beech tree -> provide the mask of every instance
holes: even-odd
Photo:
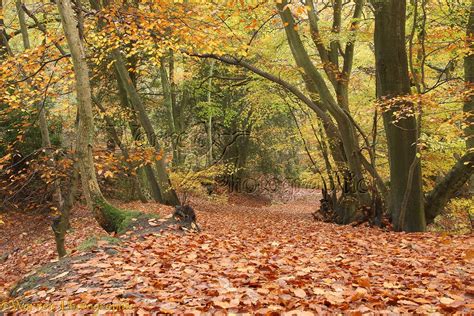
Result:
[[[57,6],[59,11],[64,32],[71,53],[74,69],[76,88],[78,116],[79,121],[77,125],[76,152],[76,158],[78,162],[83,190],[88,206],[92,211],[96,219],[101,227],[108,232],[119,232],[122,223],[126,217],[125,213],[111,205],[103,196],[97,180],[92,153],[94,134],[94,124],[92,106],[92,99],[89,72],[83,41],[80,35],[71,1],[69,0],[57,0]]]
[[[375,32],[374,39],[376,59],[377,79],[377,97],[387,104],[384,114],[384,124],[387,137],[390,166],[390,194],[388,207],[396,230],[415,231],[424,231],[426,226],[424,209],[421,170],[421,166],[417,149],[419,130],[415,112],[415,106],[407,97],[411,92],[405,41],[406,1],[374,1],[375,17]]]
[[[473,95],[474,71],[474,56],[472,53],[474,46],[473,36],[474,38],[474,1],[472,1],[470,7],[468,21],[466,29],[466,45],[470,51],[464,59],[464,70],[465,92],[465,97],[463,109],[464,115],[464,131],[466,142],[466,152],[452,168],[438,185],[427,195],[425,207],[426,213],[426,218],[428,223],[432,223],[436,217],[440,214],[449,201],[472,176],[474,171],[474,153],[473,149],[474,141],[473,133],[474,129],[474,102]]]
[[[373,225],[388,226],[397,231],[425,231],[442,214],[470,203],[466,183],[472,174],[472,48],[473,25],[472,1],[462,0],[459,6],[422,0],[318,1],[230,2],[226,3],[147,1],[124,2],[64,0],[42,6],[18,0],[8,5],[2,17],[0,60],[0,175],[2,210],[47,208],[49,217],[64,214],[54,222],[60,253],[66,253],[62,245],[67,226],[67,212],[81,195],[101,226],[108,232],[118,232],[130,216],[107,201],[128,200],[153,201],[171,206],[184,205],[195,191],[212,193],[214,188],[233,177],[242,182],[274,176],[282,182],[322,189],[322,202],[319,212],[324,221],[356,225],[368,221]],[[82,184],[76,191],[75,178]]]

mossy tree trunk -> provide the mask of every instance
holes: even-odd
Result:
[[[418,129],[417,118],[413,115],[399,118],[396,113],[402,110],[414,110],[411,102],[402,100],[394,102],[389,99],[407,96],[411,94],[408,67],[408,59],[405,44],[406,0],[373,0],[375,11],[375,34],[374,38],[376,61],[377,98],[388,101],[388,108],[383,115],[388,145],[390,169],[390,196],[388,206],[391,215],[395,230],[400,231],[424,231],[426,227],[423,200],[421,166],[420,160],[417,156]]]
[[[119,99],[123,108],[128,111],[132,111],[130,120],[128,121],[129,125],[134,141],[137,141],[141,139],[140,125],[137,118],[133,108],[129,103],[126,91],[124,87],[117,71],[114,71],[117,83]],[[155,174],[151,165],[148,164],[142,167],[141,167],[146,176],[148,187],[152,197],[157,203],[162,201],[161,195],[161,191],[157,180]],[[91,3],[95,3],[92,0]]]
[[[87,66],[86,56],[82,40],[79,33],[78,22],[75,17],[72,5],[71,0],[57,0],[57,6],[59,11],[64,32],[71,54],[75,77],[76,85],[77,103],[79,120],[76,133],[76,157],[79,167],[83,191],[89,208],[93,211],[94,216],[101,227],[108,232],[118,232],[122,223],[126,218],[126,214],[113,206],[105,199],[100,189],[96,176],[92,151],[93,145],[94,123],[93,119],[91,90],[88,65]]]
[[[335,98],[324,78],[313,62],[298,32],[296,22],[288,6],[288,1],[283,1],[277,5],[291,51],[296,64],[302,69],[302,76],[307,88],[310,93],[319,97],[320,101],[318,105],[322,110],[329,113],[333,119],[324,122],[326,133],[330,138],[331,152],[341,174],[344,175],[346,191],[343,195],[343,200],[348,199],[350,203],[341,203],[339,210],[342,216],[342,223],[346,224],[361,219],[361,214],[356,211],[362,206],[370,207],[371,203],[370,195],[359,187],[365,182],[363,159],[359,145],[355,127],[349,113],[348,96],[348,83],[352,67],[354,40],[348,41],[343,69],[339,70],[339,57],[337,40],[332,41],[329,50],[320,45],[321,41],[316,41],[321,59],[324,65],[333,65],[325,69],[329,80],[332,84],[336,94]],[[340,30],[341,1],[335,1],[333,32],[337,34]],[[356,22],[361,14],[363,1],[358,0],[356,7],[354,19]],[[313,36],[317,29],[317,19],[313,10],[309,11],[314,13],[310,22]],[[331,132],[335,128],[327,129],[328,124],[335,124],[337,129],[337,134]],[[337,79],[339,71],[342,75],[342,80]],[[354,33],[357,28],[357,24],[353,26]]]
[[[119,76],[121,82],[126,91],[132,105],[136,112],[137,112],[138,118],[145,132],[149,144],[154,147],[157,153],[163,154],[162,158],[155,161],[155,166],[156,176],[159,186],[161,194],[161,202],[165,204],[173,206],[180,205],[180,202],[174,189],[172,188],[167,169],[164,153],[158,140],[152,124],[149,118],[146,110],[141,98],[133,84],[131,79],[123,57],[119,51],[115,50],[112,54],[115,63],[115,67]]]

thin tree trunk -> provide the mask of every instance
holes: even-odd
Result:
[[[474,54],[472,53],[474,50],[474,0],[472,0],[471,3],[470,11],[467,29],[467,44],[470,49],[470,54],[464,59],[465,81],[466,89],[470,90],[470,92],[464,103],[463,110],[467,120],[465,129],[466,145],[468,151],[472,151],[474,147],[474,98],[472,95],[472,91],[474,88]]]
[[[79,123],[77,127],[76,152],[77,159],[81,175],[82,187],[88,204],[100,226],[108,232],[118,232],[126,215],[121,211],[109,204],[102,194],[96,176],[92,152],[94,127],[91,91],[89,73],[85,52],[74,15],[71,0],[57,0],[57,6],[59,11],[64,32],[70,50],[73,63],[76,85],[77,102],[79,118]]]
[[[78,168],[75,163],[72,178],[70,184],[70,190],[67,195],[65,200],[61,207],[61,215],[53,220],[52,226],[51,226],[55,236],[55,241],[58,254],[60,258],[65,256],[67,254],[65,246],[65,236],[67,231],[70,227],[70,213],[73,207],[75,202],[75,198],[77,191],[79,179]]]
[[[136,77],[132,74],[126,70],[128,78],[128,83],[123,81],[116,66],[115,69],[115,75],[117,82],[119,98],[123,107],[128,109],[130,104],[128,96],[127,84],[133,85],[131,86],[136,92]],[[147,163],[143,168],[149,187],[151,191],[152,197],[155,201],[163,203],[162,190],[152,167]],[[130,129],[135,141],[140,138],[140,133],[138,120],[137,120],[135,111],[137,111],[135,107],[132,102],[131,110],[132,112],[132,118],[129,122]],[[98,11],[102,9],[102,4],[97,0],[89,0],[91,7]],[[99,28],[103,28],[106,22],[102,19],[99,19]]]
[[[55,237],[57,252],[60,258],[66,255],[65,243],[65,237],[67,230],[70,226],[70,217],[69,219],[70,209],[67,209],[63,200],[63,196],[61,188],[61,184],[59,180],[55,180],[53,183],[53,200],[57,206],[60,215],[54,220],[52,226]],[[46,111],[44,104],[37,104],[39,112],[39,122],[42,144],[42,146],[45,150],[46,155],[52,156],[52,146],[49,133]],[[16,0],[16,6],[24,48],[26,50],[31,49],[28,31],[28,27],[26,23],[25,14],[21,0]],[[47,162],[50,167],[54,167],[53,157]]]
[[[118,89],[118,93],[121,104],[124,109],[132,111],[130,120],[129,125],[134,141],[138,141],[141,137],[140,128],[133,107],[130,107],[126,91],[124,87],[117,71],[115,69],[115,75],[117,82]],[[162,201],[160,188],[153,169],[150,165],[147,164],[143,167],[142,167],[146,177],[152,197],[156,202]]]
[[[140,97],[133,84],[123,58],[118,50],[115,50],[112,55],[115,62],[115,66],[121,81],[129,97],[134,109],[137,111],[138,117],[147,137],[149,144],[154,147],[157,153],[162,155],[161,159],[155,161],[155,165],[157,178],[161,193],[162,203],[173,206],[180,205],[178,197],[175,191],[172,187],[167,171],[164,153],[156,137],[155,131]]]
[[[427,222],[432,223],[437,215],[439,215],[449,201],[473,175],[474,171],[474,98],[472,95],[472,90],[474,87],[474,54],[470,54],[464,58],[465,82],[465,88],[471,93],[466,93],[466,97],[463,109],[466,122],[466,127],[464,131],[466,139],[466,154],[456,163],[445,177],[436,186],[427,196],[425,207]],[[470,10],[468,23],[466,32],[467,38],[467,45],[472,51],[474,47],[474,0],[472,0]]]
[[[119,147],[122,153],[122,154],[125,159],[129,169],[129,174],[132,179],[133,184],[138,190],[138,196],[140,200],[144,203],[148,202],[146,198],[143,194],[141,190],[141,186],[137,174],[133,174],[133,167],[130,163],[130,157],[128,149],[122,142],[117,131],[114,126],[113,122],[107,115],[106,110],[99,102],[95,102],[100,111],[104,114],[104,118],[106,122],[107,129],[111,138],[115,145]]]
[[[396,118],[396,112],[402,109],[413,108],[413,104],[401,101],[392,103],[383,115],[388,145],[390,168],[390,195],[388,208],[391,215],[395,230],[412,231],[424,231],[426,227],[423,200],[421,168],[421,164],[417,155],[418,126],[415,116]],[[410,83],[408,71],[408,64],[405,40],[406,0],[390,0],[374,1],[375,13],[375,43],[377,86],[377,98],[389,101],[394,97],[406,96],[410,94]],[[409,202],[402,212],[403,201],[407,198]]]
[[[6,35],[4,21],[4,17],[3,0],[0,0],[0,60],[4,60],[5,56],[6,58],[7,52],[8,40]]]
[[[25,17],[25,13],[22,8],[22,0],[16,0],[16,6],[18,18],[20,26],[20,30],[22,34],[23,46],[25,50],[30,49],[30,43],[28,33],[28,28]]]
[[[296,24],[288,5],[288,1],[283,1],[277,5],[282,22],[284,22],[287,39],[296,64],[304,71],[304,79],[309,91],[317,93],[321,99],[321,103],[326,110],[330,113],[335,120],[339,131],[344,150],[348,171],[343,170],[347,184],[350,184],[347,196],[356,196],[360,205],[355,205],[346,211],[343,211],[344,215],[343,223],[348,223],[360,219],[355,209],[359,206],[371,206],[370,194],[359,189],[360,184],[365,181],[359,147],[356,132],[348,113],[338,103],[334,98],[324,79],[311,60],[296,29]],[[338,42],[333,41],[331,50],[328,56],[330,62],[336,67],[338,66],[337,50],[334,49]],[[338,22],[335,21],[334,27],[338,28]]]
[[[153,199],[157,202],[162,202],[161,191],[159,185],[154,172],[153,167],[149,164],[145,164],[142,168],[146,178],[146,183],[147,181]],[[129,123],[130,129],[132,133],[134,141],[137,141],[141,139],[141,135],[139,127],[139,123],[134,115]]]
[[[167,107],[168,113],[169,134],[171,135],[171,141],[173,156],[173,160],[175,163],[177,159],[176,136],[176,130],[174,114],[174,109],[175,103],[173,99],[172,86],[174,83],[170,82],[172,81],[174,76],[174,63],[171,59],[174,57],[171,54],[170,59],[170,70],[169,77],[166,68],[165,58],[163,56],[160,60],[160,68],[161,82],[164,96],[165,106]],[[174,97],[175,100],[175,94]]]
[[[212,163],[213,159],[213,149],[212,122],[213,118],[212,114],[212,110],[211,110],[208,117],[208,147],[209,145],[208,152],[208,163],[209,167]],[[207,98],[208,106],[211,106],[211,103],[212,99],[211,100],[212,91],[211,93],[212,87],[212,80],[214,68],[214,60],[211,60],[210,63],[209,77],[208,84],[208,94]]]

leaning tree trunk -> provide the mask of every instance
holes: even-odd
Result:
[[[338,132],[331,141],[331,149],[339,150],[335,145],[342,141],[344,159],[338,155],[333,155],[336,163],[342,160],[347,161],[347,166],[342,166],[338,163],[341,173],[345,175],[347,189],[343,197],[344,203],[338,207],[342,223],[347,224],[362,219],[362,215],[359,207],[371,205],[371,199],[369,194],[359,188],[365,181],[361,156],[354,126],[348,112],[342,107],[338,103],[334,98],[326,82],[312,61],[297,30],[296,22],[288,6],[288,1],[282,1],[276,5],[281,19],[284,24],[285,31],[290,48],[294,59],[296,63],[303,71],[303,78],[309,92],[318,95],[321,101],[320,106],[323,110],[329,112],[336,122]],[[329,130],[326,130],[328,137],[332,136]],[[324,123],[325,127],[333,121]]]
[[[115,63],[115,69],[117,77],[118,85],[125,90],[131,105],[138,115],[138,119],[145,132],[149,144],[156,150],[157,154],[162,154],[161,159],[155,159],[155,164],[156,178],[154,173],[150,173],[152,167],[146,166],[144,167],[154,195],[159,195],[159,202],[172,206],[180,205],[179,199],[171,184],[168,173],[164,153],[156,136],[156,134],[145,107],[132,79],[123,56],[119,49],[112,50],[111,56]],[[90,0],[91,6],[97,10],[102,9],[102,4],[98,1],[94,0]],[[102,27],[105,21],[99,19],[99,26]]]
[[[77,102],[79,118],[79,123],[77,127],[76,152],[77,159],[81,175],[82,187],[88,204],[100,226],[108,232],[119,232],[122,222],[126,219],[126,214],[109,204],[102,194],[96,176],[92,152],[94,125],[92,107],[92,100],[89,73],[85,52],[74,15],[71,0],[57,0],[57,4],[65,36],[71,53],[76,83]]]
[[[72,203],[64,203],[63,197],[63,193],[61,189],[61,184],[59,180],[55,180],[53,183],[53,200],[56,204],[60,214],[53,220],[52,227],[54,233],[57,252],[60,258],[66,256],[65,239],[66,233],[70,226],[70,211],[73,205],[75,191],[71,190],[70,196],[66,198]],[[52,156],[52,146],[50,138],[47,119],[44,104],[36,104],[39,112],[38,117],[42,143],[42,146],[48,156]],[[31,48],[30,43],[24,8],[21,0],[16,0],[16,7],[24,49],[27,50]],[[49,167],[54,168],[54,159],[48,159],[47,163]],[[33,86],[31,87],[36,88],[31,82],[31,80],[27,81]]]
[[[474,171],[474,98],[472,94],[474,86],[474,54],[471,54],[465,57],[464,61],[466,96],[463,109],[465,115],[466,127],[464,131],[466,139],[466,153],[453,167],[443,179],[427,196],[425,207],[427,222],[432,223],[437,215],[439,215],[448,202],[471,177]],[[474,0],[472,0],[469,14],[469,18],[467,28],[467,45],[472,51],[474,48]]]
[[[396,113],[401,110],[413,109],[413,104],[405,101],[393,102],[393,98],[406,96],[410,94],[410,83],[408,71],[408,63],[405,42],[406,0],[373,0],[375,11],[375,45],[377,88],[377,98],[390,102],[383,116],[387,138],[390,167],[390,194],[388,208],[396,231],[425,231],[426,225],[423,204],[421,165],[417,153],[418,126],[415,115],[397,118]]]
[[[165,57],[160,58],[160,71],[162,88],[164,96],[165,106],[167,107],[168,113],[169,132],[171,139],[171,143],[173,155],[173,162],[177,165],[178,157],[178,153],[176,133],[175,117],[174,117],[176,102],[175,88],[174,77],[174,56],[172,52],[170,52],[169,60],[169,77],[166,68]]]
[[[157,153],[164,153],[157,138],[152,124],[149,118],[144,105],[136,89],[133,84],[126,66],[120,51],[115,50],[112,54],[117,72],[130,100],[130,102],[137,113],[140,122],[145,131],[149,144],[154,147]],[[172,188],[168,173],[164,156],[155,162],[156,174],[161,194],[162,200],[161,202],[168,205],[175,206],[180,205],[180,202],[174,189]]]
[[[139,123],[133,110],[129,105],[127,93],[121,81],[117,71],[115,71],[115,75],[117,83],[119,99],[121,104],[124,109],[128,110],[132,110],[131,117],[128,122],[132,135],[134,141],[138,141],[140,138],[140,130]],[[157,202],[161,202],[161,193],[158,182],[154,173],[152,166],[146,164],[145,166],[141,167],[137,171],[137,178],[140,183],[138,175],[141,169],[144,172],[146,177],[152,198]]]

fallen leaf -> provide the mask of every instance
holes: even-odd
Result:
[[[301,298],[305,298],[307,296],[306,292],[302,289],[293,289],[293,292],[296,297]]]

